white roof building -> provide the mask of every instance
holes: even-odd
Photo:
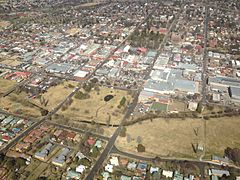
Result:
[[[79,70],[74,73],[74,77],[81,78],[82,78],[86,77],[89,73],[90,72],[86,71]]]
[[[168,178],[168,177],[171,178],[173,177],[173,171],[171,171],[163,170],[162,173],[162,175]]]
[[[189,101],[188,108],[190,111],[196,111],[198,106],[198,103],[196,102]]]
[[[109,172],[110,173],[114,172],[113,171],[113,165],[109,164],[108,163],[105,167],[105,171]]]
[[[114,156],[110,159],[110,164],[114,166],[119,166],[119,162],[118,157]]]
[[[151,166],[150,171],[151,174],[159,171],[159,167],[152,167]]]
[[[83,165],[78,165],[80,166],[76,167],[76,172],[77,172],[82,174],[85,170],[87,168]]]

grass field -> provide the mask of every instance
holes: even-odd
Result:
[[[2,64],[9,65],[14,67],[19,65],[23,62],[17,60],[19,59],[16,58],[12,58],[14,59],[5,59],[1,61],[0,62]]]
[[[97,90],[93,90],[89,93],[90,97],[89,99],[80,100],[75,98],[74,98],[73,102],[67,109],[67,110],[59,112],[61,114],[65,116],[66,117],[71,117],[72,120],[87,120],[106,123],[106,121],[110,119],[110,124],[119,124],[119,123],[122,119],[124,115],[124,107],[119,108],[118,106],[123,96],[124,97],[126,98],[126,103],[124,104],[128,104],[132,99],[132,98],[128,93],[127,91],[111,89],[109,88],[101,87],[98,94]],[[114,97],[110,101],[106,102],[104,101],[104,97],[108,95],[113,95]]]
[[[207,147],[206,155],[212,154],[215,153],[218,155],[223,155],[225,147],[229,147],[233,148],[235,147],[240,148],[240,130],[239,132],[240,126],[240,117],[222,117],[224,118],[213,119],[206,122],[206,128],[207,126],[206,135],[206,149]]]
[[[29,103],[27,99],[27,94],[23,92],[19,93],[21,94],[17,94],[14,92],[9,95],[5,97],[2,97],[0,101],[0,108],[2,108],[12,113],[13,113],[24,116],[38,117],[41,116],[41,112],[39,108],[35,107]]]
[[[171,103],[170,104],[168,107],[168,110],[171,111],[176,111],[183,112],[188,110],[187,107],[186,103],[178,101],[175,101],[175,100]]]
[[[119,137],[116,143],[117,147],[123,150],[128,150],[132,152],[136,153],[137,141],[136,143],[137,136],[142,136],[142,143],[146,149],[145,155],[155,155],[175,157],[195,158],[199,158],[200,154],[193,151],[192,144],[203,143],[206,149],[206,157],[209,157],[210,154],[223,155],[225,147],[236,147],[240,148],[240,134],[239,127],[240,129],[239,117],[234,118],[222,118],[211,120],[206,121],[206,124],[204,120],[198,119],[193,120],[189,119],[183,120],[169,119],[171,120],[156,119],[151,122],[150,121],[135,125],[127,127],[127,132],[133,140],[129,143],[127,142],[126,137]],[[204,129],[205,125],[206,125],[206,142],[204,136]],[[196,132],[198,134],[196,137]]]
[[[11,89],[11,86],[12,88],[15,84],[15,82],[10,80],[0,78],[0,95],[1,95],[7,91],[7,90]]]
[[[47,92],[43,93],[42,96],[44,99],[49,101],[46,107],[45,108],[49,110],[50,110],[55,107],[65,99],[74,89],[77,85],[77,83],[72,81],[64,81],[63,83],[56,86],[54,86],[48,89]],[[40,105],[40,99],[35,99],[33,100],[36,104]],[[74,87],[71,88],[67,86],[70,84],[74,86]]]
[[[78,28],[72,28],[66,31],[66,33],[67,33],[71,36],[72,36],[80,32],[82,30]]]

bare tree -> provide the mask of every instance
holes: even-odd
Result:
[[[131,135],[127,133],[126,137],[127,139],[127,141],[129,144],[132,140]]]
[[[136,140],[138,144],[141,144],[142,142],[142,137],[140,136],[138,136]]]

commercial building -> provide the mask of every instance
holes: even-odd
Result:
[[[85,78],[89,73],[88,71],[76,70],[78,71],[75,71],[73,76],[75,77],[73,78],[79,79],[80,79],[80,80]]]
[[[45,69],[47,72],[54,73],[59,73],[63,74],[70,73],[73,69],[71,65],[66,63],[58,64],[59,63],[54,63],[52,64]]]
[[[229,93],[231,98],[236,100],[240,100],[240,87],[230,87],[229,89]]]
[[[161,94],[172,94],[176,93],[174,91],[174,83],[166,82],[162,82],[160,83],[151,79],[149,79],[146,83],[144,87],[144,90],[147,91],[153,92]]]

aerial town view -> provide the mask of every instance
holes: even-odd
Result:
[[[206,180],[240,180],[240,0],[0,0],[0,180]]]

